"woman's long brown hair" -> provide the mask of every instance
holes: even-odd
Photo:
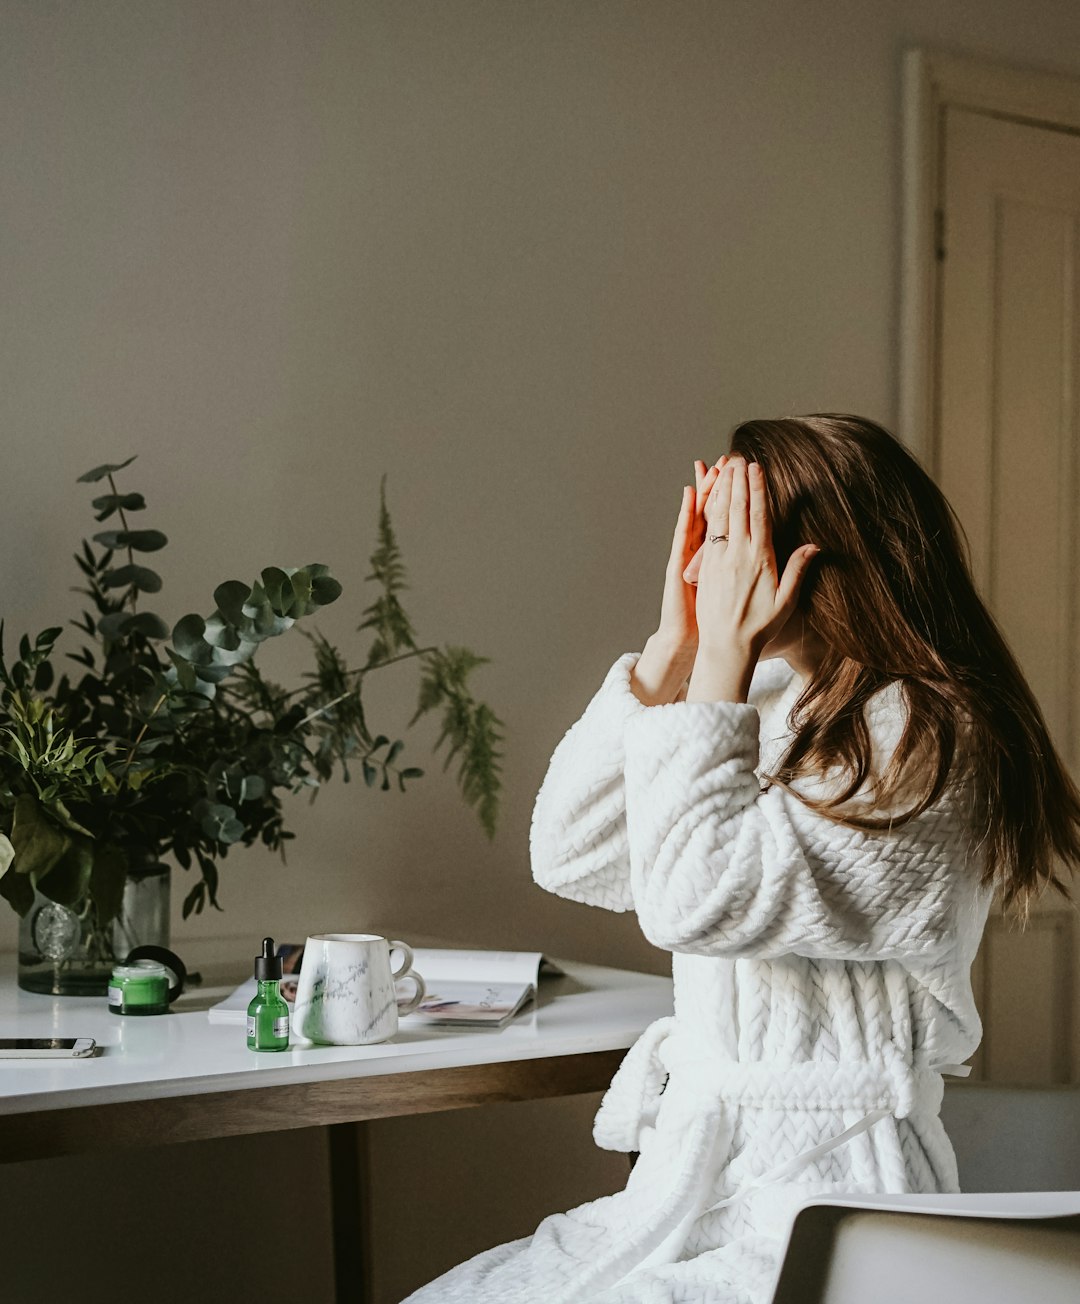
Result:
[[[814,810],[846,826],[871,830],[898,827],[923,812],[952,784],[966,784],[975,835],[986,856],[982,883],[1000,889],[1003,908],[1026,922],[1031,901],[1050,885],[1071,901],[1071,893],[1055,871],[1055,862],[1080,866],[1080,793],[1050,738],[1043,714],[1005,638],[975,589],[964,530],[944,495],[907,449],[881,425],[846,413],[742,422],[733,432],[730,451],[763,466],[769,496],[778,575],[798,545],[813,542],[821,548],[800,589],[799,604],[809,628],[829,650],[791,710],[795,740],[769,780],[789,791],[794,780],[837,766],[851,775],[847,789],[826,800],[793,793]],[[883,806],[902,791],[915,799],[909,810],[888,820],[844,813],[841,808],[871,774],[872,743],[863,708],[876,691],[901,680],[908,707],[908,724],[875,793]]]

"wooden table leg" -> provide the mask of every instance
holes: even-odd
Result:
[[[366,1126],[363,1122],[344,1122],[326,1127],[329,1161],[332,1237],[336,1304],[368,1304],[372,1296],[369,1234],[366,1150],[367,1141]]]

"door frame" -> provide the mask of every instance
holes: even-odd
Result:
[[[947,236],[942,205],[944,112],[952,105],[1045,128],[1080,134],[1080,79],[1040,70],[999,65],[917,46],[904,51],[902,75],[902,179],[898,437],[917,456],[931,475],[935,475],[939,420],[939,354],[940,263]]]
[[[902,188],[899,348],[898,436],[932,476],[937,478],[940,431],[940,346],[942,261],[948,247],[948,220],[943,208],[944,168],[944,119],[946,108],[958,107],[1028,125],[1080,135],[1080,78],[1045,71],[1005,66],[917,46],[904,51],[902,75]],[[1051,994],[1058,1033],[1054,1076],[1060,1082],[1074,1081],[1079,1067],[1072,1049],[1080,1040],[1080,949],[1080,931],[1074,908],[1054,903],[1033,903],[1031,926],[1045,932],[1059,979]],[[989,1018],[995,967],[993,956],[999,934],[1013,931],[1000,914],[999,894],[995,893],[984,938],[972,966],[971,981],[976,1003],[986,1021],[980,1046],[971,1058],[974,1079],[985,1078],[994,1034]]]

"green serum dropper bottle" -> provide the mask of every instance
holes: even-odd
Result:
[[[290,1027],[288,1006],[281,994],[279,986],[283,972],[282,959],[276,952],[273,938],[265,938],[262,943],[262,954],[254,959],[254,975],[258,985],[257,993],[247,1008],[247,1047],[256,1051],[280,1051],[288,1049]]]

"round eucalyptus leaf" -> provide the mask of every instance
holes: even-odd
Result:
[[[250,660],[258,649],[258,643],[242,638],[237,649],[213,648],[213,664],[231,668]]]
[[[159,550],[167,544],[167,538],[162,532],[155,530],[112,530],[95,533],[94,541],[111,551],[129,548],[138,551],[149,552]]]
[[[109,475],[125,468],[133,462],[137,455],[133,456],[120,464],[103,464],[78,477],[77,483],[93,483],[105,478]]]
[[[289,577],[289,584],[292,594],[292,598],[287,610],[283,609],[282,614],[289,615],[295,618],[299,618],[309,613],[311,609],[311,592],[312,580],[307,568],[299,568]],[[285,598],[285,586],[282,585],[282,602]]]
[[[99,532],[93,536],[95,542],[99,543],[103,547],[111,551],[117,550],[126,545],[122,542],[126,539],[127,535],[125,531],[116,531],[112,530]]]
[[[110,494],[96,498],[91,502],[98,521],[104,521],[118,511],[134,511],[145,510],[146,506],[145,500],[140,493],[128,493],[126,494]]]
[[[196,667],[202,667],[213,663],[215,650],[208,644],[203,642],[183,651],[182,655]]]
[[[203,637],[206,628],[204,620],[198,614],[192,613],[182,618],[175,625],[172,632],[172,643],[180,654],[194,661],[209,649]]]
[[[148,639],[161,640],[169,638],[169,629],[163,619],[155,614],[143,611],[129,617],[127,629],[133,632],[138,632]]]
[[[168,541],[165,534],[157,530],[150,529],[121,532],[124,537],[123,545],[142,552],[150,552],[159,550],[165,547]]]
[[[257,801],[265,796],[267,789],[266,781],[260,775],[245,775],[241,782],[241,789],[240,802]]]
[[[160,575],[148,568],[137,565],[126,565],[106,572],[102,579],[103,588],[133,587],[143,592],[155,593],[160,591],[163,583]]]
[[[189,704],[196,709],[201,709],[216,697],[216,685],[212,680],[200,678],[203,669],[211,669],[211,667],[196,666],[196,679],[193,687],[187,695],[189,699]]]
[[[255,622],[250,616],[242,613],[237,620],[230,622],[241,639],[254,645],[258,644],[263,641],[264,635],[257,630]]]
[[[246,833],[246,827],[237,817],[223,824],[219,839],[222,843],[231,844],[241,841]]]
[[[214,600],[221,614],[232,624],[239,625],[246,615],[245,606],[252,594],[252,588],[240,581],[230,580],[219,585],[214,592]]]
[[[123,611],[110,613],[100,618],[97,623],[98,631],[107,642],[120,638],[129,624],[134,618],[130,613]]]
[[[228,651],[236,651],[240,646],[242,641],[239,633],[236,628],[219,614],[215,613],[205,623],[205,628],[202,636],[206,643],[217,649]]]
[[[245,832],[245,825],[236,818],[235,810],[228,805],[208,802],[204,805],[200,802],[201,812],[200,827],[207,836],[223,843],[229,844],[240,840]]]
[[[292,592],[288,573],[277,567],[268,567],[261,572],[261,580],[267,599],[276,615],[287,615],[286,607],[292,602]]]
[[[244,604],[244,614],[252,618],[264,606],[268,605],[268,601],[264,587],[260,582],[256,581],[251,587],[248,598]]]
[[[194,688],[196,675],[195,668],[191,662],[171,648],[167,648],[166,652],[173,664],[174,669],[165,673],[165,681],[178,683],[182,689],[189,691]]]
[[[225,680],[232,672],[233,667],[229,665],[208,664],[196,667],[195,672],[198,679],[209,684],[218,684]]]
[[[343,589],[342,584],[329,575],[315,577],[312,586],[312,595],[319,606],[329,605],[342,595]]]
[[[277,636],[285,632],[294,622],[291,617],[278,616],[268,602],[260,611],[254,622],[254,632],[261,640]]]

